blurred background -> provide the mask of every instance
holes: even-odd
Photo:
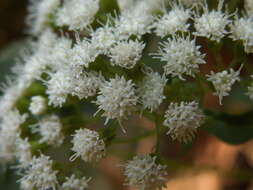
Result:
[[[168,169],[169,173],[167,187],[162,190],[253,190],[253,141],[248,139],[246,140],[230,142],[226,141],[227,131],[224,131],[224,136],[218,138],[214,135],[208,135],[206,130],[201,130],[197,136],[196,140],[190,145],[181,145],[171,141],[165,134],[162,140],[162,155],[166,158],[169,165]],[[0,82],[2,82],[5,76],[10,72],[10,68],[15,62],[15,57],[24,43],[25,33],[25,26],[24,22],[26,13],[27,0],[0,0]],[[135,152],[142,153],[150,153],[155,144],[156,140],[154,136],[148,136],[137,143],[124,144],[120,141],[114,145],[110,147],[109,154],[96,168],[93,172],[96,177],[92,181],[92,187],[89,189],[98,190],[129,190],[131,189],[123,186],[123,179],[121,168],[117,166],[124,160],[132,156]],[[252,110],[252,103],[246,97],[240,97],[240,88],[235,88],[231,97],[227,100],[226,106],[220,110],[232,114],[237,115],[247,111]],[[19,178],[14,173],[14,169],[10,166],[2,164],[0,169],[0,190],[19,190],[18,186],[15,181]],[[127,124],[132,126],[128,131],[129,136],[135,136],[138,132],[135,127],[137,124],[148,131],[154,130],[154,125],[151,121],[136,116]],[[219,110],[217,98],[212,96],[211,92],[205,96],[204,104],[205,108]],[[223,51],[224,60],[229,60],[229,54],[224,46]],[[238,130],[231,132],[235,137],[239,132],[243,133],[243,127]],[[210,63],[213,58],[211,54],[207,59]],[[253,64],[252,57],[248,60]]]

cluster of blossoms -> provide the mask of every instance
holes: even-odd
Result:
[[[68,123],[68,113],[72,118],[75,113],[66,112],[67,108],[79,109],[79,105],[88,102],[95,106],[97,110],[93,117],[101,116],[105,118],[104,125],[110,125],[110,120],[116,120],[123,127],[122,121],[126,120],[136,113],[143,115],[148,112],[155,115],[162,114],[163,125],[172,139],[182,143],[187,143],[192,141],[198,128],[205,122],[204,112],[199,105],[199,97],[193,97],[189,100],[180,101],[180,94],[174,99],[170,97],[170,84],[177,80],[179,85],[189,81],[193,82],[201,79],[214,87],[214,95],[218,96],[220,105],[224,97],[229,95],[235,82],[240,81],[242,66],[236,71],[232,68],[204,75],[200,68],[206,64],[205,54],[198,40],[204,38],[216,45],[226,38],[242,42],[247,55],[253,52],[253,33],[252,0],[245,1],[245,13],[241,17],[235,13],[223,12],[224,0],[219,1],[217,9],[210,10],[206,1],[200,0],[182,0],[172,2],[147,0],[133,1],[126,3],[122,0],[119,1],[120,8],[104,14],[103,7],[99,3],[105,0],[44,0],[40,1],[30,0],[28,21],[30,28],[29,32],[36,38],[23,53],[21,61],[14,69],[14,75],[3,88],[3,94],[0,98],[0,158],[7,161],[17,157],[23,176],[20,180],[21,188],[25,190],[37,189],[42,190],[52,189],[75,190],[82,190],[86,189],[91,178],[76,176],[65,176],[65,181],[59,180],[58,174],[50,157],[43,154],[37,157],[33,155],[31,141],[35,139],[38,144],[56,147],[62,146],[66,136],[72,136],[72,155],[68,160],[73,161],[80,157],[86,163],[98,162],[106,156],[107,138],[99,132],[85,128],[81,124],[77,130],[71,130],[71,122]],[[141,190],[151,190],[160,189],[165,186],[167,172],[166,166],[161,164],[159,158],[151,154],[136,156],[124,165],[124,174],[126,178],[126,185],[132,186]],[[42,86],[44,91],[27,97],[27,92],[31,86],[36,84]],[[30,104],[21,110],[17,103],[23,98],[29,99]],[[23,135],[23,125],[28,126],[33,138],[28,135]],[[247,95],[253,100],[253,84],[248,89]],[[34,124],[26,124],[26,119],[35,120]],[[147,56],[152,63],[146,63]],[[168,110],[163,110],[165,104]],[[82,111],[81,107],[77,115]]]

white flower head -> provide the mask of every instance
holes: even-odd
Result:
[[[249,53],[253,53],[253,16],[252,18],[248,17],[237,18],[239,17],[237,16],[233,24],[230,25],[231,33],[231,38],[234,40],[240,40],[243,42],[244,46],[245,52]]]
[[[253,14],[253,1],[251,0],[246,0],[244,1],[245,3],[245,9],[248,15],[248,16],[252,16]]]
[[[174,103],[174,102],[170,104],[165,114],[165,119],[163,124],[167,127],[169,128],[169,130],[166,134],[170,135],[173,140],[176,140],[180,142],[186,143],[190,142],[194,138],[196,130],[202,125],[204,120],[204,116],[202,111],[199,107],[198,103],[194,101],[190,102],[186,102]]]
[[[71,177],[66,177],[66,181],[62,184],[62,190],[85,190],[89,187],[88,182],[92,179],[90,178],[83,177],[81,178],[80,179],[75,177],[75,175],[71,175]]]
[[[138,155],[140,156],[135,156],[132,160],[128,161],[125,165],[124,172],[125,177],[126,175],[126,185],[137,188],[137,189],[142,190],[152,190],[161,189],[161,188],[166,186],[165,183],[167,180],[166,178],[167,174],[166,170],[166,166],[156,163],[156,157],[153,157],[149,155]]]
[[[62,131],[62,125],[58,116],[54,115],[48,115],[41,119],[37,125],[38,126],[31,126],[35,128],[32,129],[33,132],[38,132],[41,136],[41,140],[40,138],[39,143],[46,143],[53,146],[59,146],[63,143],[64,137]]]
[[[22,188],[25,190],[29,189],[28,190],[36,188],[36,189],[41,190],[56,189],[57,183],[58,185],[57,176],[56,178],[57,171],[54,171],[52,168],[53,161],[48,158],[50,157],[43,155],[38,156],[40,157],[33,157],[33,158],[30,162],[24,174],[24,175],[19,181],[21,184]]]
[[[190,14],[190,10],[188,9],[183,8],[183,6],[175,4],[171,6],[173,7],[172,8],[167,14],[164,10],[164,15],[156,19],[156,21],[153,25],[154,29],[155,27],[155,32],[158,36],[163,37],[170,34],[174,34],[179,31],[183,32],[187,32],[190,25],[191,24],[187,24],[187,22],[191,15]]]
[[[80,130],[76,130],[75,135],[74,133],[72,142],[73,144],[72,151],[76,152],[75,153],[75,154],[71,156],[70,160],[72,161],[76,159],[77,157],[81,156],[82,159],[86,162],[97,162],[102,159],[105,155],[105,144],[103,140],[103,139],[100,138],[99,134],[95,131],[94,131],[87,129],[78,129]]]
[[[29,143],[27,138],[25,139],[23,139],[19,137],[16,140],[16,149],[15,154],[19,162],[19,164],[18,168],[23,168],[27,167],[32,159],[31,147],[30,143]]]
[[[117,33],[117,29],[111,26],[110,22],[108,22],[103,26],[98,28],[94,31],[91,31],[91,43],[94,48],[98,51],[99,51],[104,54],[107,54],[108,50],[117,42],[118,38],[119,38]]]
[[[30,112],[35,115],[39,115],[45,112],[47,108],[47,103],[45,98],[41,96],[33,96],[31,99],[31,101],[29,107]]]
[[[145,71],[145,75],[142,81],[139,85],[138,94],[140,98],[140,102],[142,103],[144,109],[149,109],[152,111],[151,112],[159,107],[159,106],[165,98],[163,91],[164,93],[164,88],[166,84],[167,80],[164,75],[162,77],[159,73],[151,71]]]
[[[142,52],[145,46],[145,44],[136,40],[135,41],[131,40],[125,40],[121,41],[118,41],[109,51],[109,55],[111,62],[112,66],[116,65],[124,68],[131,69],[133,68],[142,56]]]
[[[126,118],[131,112],[133,108],[137,103],[137,98],[133,82],[131,80],[127,80],[123,77],[124,76],[120,77],[118,75],[114,78],[110,79],[110,81],[105,82],[100,89],[99,94],[95,103],[99,106],[99,110],[97,111],[103,111],[105,112],[101,115],[106,117],[105,125],[111,119],[115,119],[117,118],[118,120]]]
[[[59,8],[56,15],[56,24],[59,26],[68,26],[70,30],[81,30],[85,29],[88,25],[92,23],[99,8],[99,0],[64,0],[63,7]]]
[[[196,30],[195,35],[205,37],[218,42],[229,32],[227,31],[226,30],[226,26],[232,22],[229,19],[230,15],[226,15],[228,14],[221,11],[223,6],[224,0],[220,0],[219,2],[218,9],[216,10],[209,11],[207,5],[207,3],[204,8],[204,12],[201,16],[195,15],[194,24]]]
[[[81,41],[77,35],[77,42],[71,50],[70,53],[70,62],[71,66],[75,67],[82,66],[88,68],[90,63],[95,61],[96,58],[99,54],[100,53],[92,43],[86,39],[85,39]]]
[[[206,56],[200,52],[200,46],[195,45],[195,40],[191,40],[189,36],[187,37],[183,37],[175,36],[171,38],[170,38],[165,42],[161,43],[161,47],[158,52],[156,58],[158,58],[162,61],[165,61],[166,63],[164,66],[164,71],[166,75],[170,75],[173,77],[178,77],[182,80],[185,80],[183,76],[184,75],[186,75],[194,77],[195,73],[199,72],[199,65],[201,64],[205,64],[204,56]]]
[[[44,82],[47,87],[46,94],[48,95],[49,101],[49,105],[53,105],[55,107],[60,107],[65,103],[68,96],[72,91],[72,87],[73,76],[71,75],[69,70],[60,70],[54,73],[48,73],[50,74],[50,78],[49,80]]]
[[[77,96],[80,99],[87,98],[93,96],[95,96],[98,90],[101,86],[104,81],[104,79],[102,75],[96,72],[89,71],[91,72],[85,72],[81,73],[78,77],[77,76],[73,82],[73,87],[72,94],[73,96]]]
[[[50,23],[51,21],[50,19],[60,4],[60,0],[44,0],[40,1],[36,0],[30,0],[30,4],[28,10],[29,10],[29,14],[27,18],[27,21],[30,26],[31,33],[36,34],[38,34],[43,31],[46,27],[46,25]]]
[[[213,85],[215,89],[215,91],[214,95],[218,96],[220,104],[222,105],[222,100],[224,96],[228,96],[234,83],[237,81],[240,81],[239,75],[243,65],[242,64],[238,71],[234,71],[232,68],[229,70],[225,70],[221,72],[215,73],[212,70],[210,74],[211,75],[207,75],[207,80],[211,82],[212,82]]]

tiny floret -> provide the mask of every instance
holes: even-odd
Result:
[[[187,32],[190,25],[191,24],[187,24],[187,22],[191,15],[190,16],[190,11],[189,9],[185,9],[180,5],[174,5],[173,4],[172,9],[170,12],[166,13],[161,17],[156,19],[156,21],[154,24],[155,32],[158,36],[163,37],[167,35],[172,34],[172,35],[179,31],[183,32]]]
[[[159,106],[165,98],[164,93],[164,88],[166,84],[167,80],[164,75],[162,77],[159,73],[151,71],[146,71],[145,74],[146,74],[143,79],[141,83],[139,85],[138,94],[140,98],[140,102],[142,103],[144,109],[149,109],[152,111],[158,108]]]
[[[46,190],[51,189],[55,190],[58,183],[56,175],[58,173],[52,169],[53,161],[48,158],[50,157],[43,155],[38,156],[40,157],[33,157],[28,167],[27,167],[23,177],[19,180],[23,189],[31,189]]]
[[[29,144],[27,137],[26,139],[23,139],[19,137],[16,140],[16,147],[15,156],[17,157],[19,164],[18,168],[23,168],[27,167],[32,159],[32,155],[31,148],[30,142]]]
[[[133,82],[131,80],[127,80],[123,77],[124,76],[120,77],[117,75],[116,77],[105,82],[100,89],[99,94],[96,101],[95,102],[99,107],[99,111],[105,111],[102,115],[106,117],[105,125],[109,120],[110,119],[118,119],[118,120],[126,118],[131,112],[133,108],[137,103],[137,98],[134,86],[135,86]]]
[[[30,112],[35,115],[39,115],[43,113],[44,113],[47,108],[47,103],[45,98],[41,96],[34,96],[31,98],[31,102],[29,108]]]
[[[166,170],[166,166],[157,163],[156,157],[153,157],[149,155],[138,155],[140,156],[135,156],[132,160],[128,161],[125,165],[124,172],[125,177],[126,175],[126,185],[137,188],[137,189],[142,190],[152,190],[161,189],[166,186],[165,183],[167,180],[166,178],[167,174]]]
[[[78,177],[77,179],[75,175],[71,175],[71,177],[66,177],[66,181],[62,184],[62,190],[85,190],[89,187],[88,183],[91,179],[92,178],[88,178],[84,177],[79,179]]]
[[[170,38],[166,41],[161,43],[161,47],[156,55],[156,58],[158,58],[162,61],[167,62],[164,66],[164,71],[166,75],[170,75],[173,77],[179,77],[179,79],[184,80],[185,80],[183,76],[184,75],[186,75],[194,77],[195,73],[199,72],[199,65],[201,64],[205,64],[204,56],[206,56],[200,52],[200,46],[195,45],[195,40],[191,40],[189,36],[187,37],[183,37],[175,36],[172,38]]]
[[[125,68],[130,69],[134,67],[141,57],[142,56],[142,52],[145,46],[145,44],[141,42],[130,40],[129,41],[125,40],[124,41],[120,41],[118,42],[110,49],[109,54],[109,55],[111,62],[112,65],[116,65]]]
[[[215,91],[214,95],[218,96],[219,98],[220,105],[222,105],[222,100],[224,96],[228,96],[230,91],[231,91],[233,85],[236,81],[240,81],[239,75],[242,68],[242,65],[238,71],[234,71],[232,68],[229,70],[225,70],[221,72],[215,73],[212,70],[210,74],[211,75],[207,75],[207,80],[211,82],[212,82],[213,85],[215,89]]]
[[[168,127],[169,129],[168,133],[166,134],[170,135],[173,140],[176,140],[182,143],[187,143],[193,140],[195,133],[199,127],[203,124],[204,118],[203,112],[202,111],[199,107],[198,103],[194,101],[190,102],[184,102],[176,103],[172,102],[169,106],[165,114],[164,126]]]
[[[58,116],[54,115],[51,115],[44,117],[33,129],[32,128],[33,132],[37,132],[41,135],[41,139],[38,141],[41,143],[46,143],[50,145],[57,146],[61,145],[64,139],[64,137],[62,133],[62,125]]]
[[[195,35],[205,37],[210,39],[211,40],[219,42],[228,32],[226,30],[226,26],[231,22],[229,19],[230,15],[228,15],[222,11],[224,0],[220,0],[222,1],[219,1],[218,10],[213,10],[209,12],[207,5],[204,8],[204,12],[201,16],[195,15],[195,21],[194,25],[196,30]]]
[[[78,129],[73,136],[73,140],[72,141],[73,145],[72,150],[73,151],[76,153],[72,155],[70,159],[72,161],[76,159],[77,157],[81,156],[82,159],[86,162],[97,162],[101,160],[105,155],[105,145],[104,141],[100,138],[99,134],[95,131],[94,131],[87,129]]]
[[[82,30],[86,28],[89,24],[91,24],[94,19],[95,15],[97,12],[99,8],[99,1],[97,0],[64,0],[64,2],[63,7],[59,8],[57,13],[56,16],[56,24],[59,26],[68,26],[70,30]]]

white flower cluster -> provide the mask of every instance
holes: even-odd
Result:
[[[253,53],[253,16],[252,18],[248,17],[245,17],[239,18],[237,16],[234,22],[230,27],[231,27],[231,38],[234,40],[240,40],[243,42],[245,50],[245,52],[249,53]]]
[[[81,156],[82,159],[87,162],[97,162],[102,158],[105,156],[105,145],[104,141],[100,138],[98,133],[95,131],[94,131],[87,129],[80,129],[75,132],[72,142],[73,144],[72,150],[76,153],[72,155],[70,159],[72,161],[76,159],[77,157]]]
[[[170,38],[166,41],[161,43],[161,47],[159,50],[159,52],[156,57],[163,61],[167,63],[164,66],[164,71],[166,75],[170,75],[173,77],[178,77],[182,80],[185,80],[183,76],[184,75],[188,75],[194,77],[195,75],[199,70],[199,65],[201,64],[205,64],[204,57],[204,55],[199,51],[200,47],[195,44],[195,40],[191,40],[189,36],[187,37],[182,37],[174,36],[174,37],[170,39]]]
[[[38,156],[40,157],[33,157],[33,158],[30,162],[28,167],[26,168],[24,176],[19,180],[22,189],[27,190],[31,190],[35,188],[39,190],[41,190],[56,189],[57,183],[58,185],[57,176],[56,178],[57,171],[54,171],[52,168],[53,161],[48,158],[50,157],[43,155]]]
[[[234,71],[233,69],[227,70],[225,70],[221,72],[215,73],[212,70],[210,74],[211,75],[207,75],[207,80],[211,82],[212,82],[216,92],[213,94],[219,97],[219,101],[221,105],[222,104],[222,100],[224,96],[228,96],[230,91],[231,91],[232,86],[236,81],[240,81],[239,75],[242,68],[242,65],[238,71]]]
[[[106,117],[105,125],[106,124],[107,124],[110,118],[111,119],[116,119],[120,120],[125,118],[130,114],[134,107],[137,103],[138,98],[136,95],[136,90],[135,90],[133,82],[131,80],[127,80],[123,77],[124,76],[120,77],[117,75],[115,78],[111,79],[103,84],[100,89],[99,94],[96,101],[95,102],[98,106],[99,110],[97,111],[103,111],[105,112],[101,115]]]
[[[88,178],[84,177],[80,179],[76,178],[75,175],[71,175],[71,177],[66,177],[66,181],[62,184],[62,190],[84,190],[88,188],[89,187],[88,183],[91,179],[92,178]]]
[[[139,84],[138,93],[139,97],[144,109],[146,109],[146,108],[151,110],[151,112],[157,109],[162,102],[166,97],[164,95],[164,89],[166,85],[167,80],[164,75],[162,76],[158,73],[151,70],[149,71],[150,70],[146,71],[145,72],[146,76],[144,77],[142,82]]]
[[[29,110],[30,110],[32,114],[37,115],[39,115],[45,112],[47,108],[47,103],[45,98],[41,96],[33,96],[31,99],[31,104],[30,102]]]
[[[126,177],[126,185],[128,185],[136,188],[140,190],[153,190],[160,189],[165,186],[166,178],[165,176],[167,176],[166,168],[167,167],[156,163],[157,161],[156,157],[153,157],[149,155],[138,155],[140,156],[136,156],[131,160],[126,163],[124,169],[124,174]]]
[[[60,118],[56,115],[48,115],[41,119],[39,122],[36,126],[32,126],[32,130],[34,133],[37,132],[41,135],[41,140],[40,138],[39,143],[46,143],[53,146],[59,146],[63,143],[64,137],[62,133],[62,125],[60,121]]]
[[[170,129],[167,133],[171,136],[173,140],[177,140],[180,142],[186,143],[190,142],[194,138],[196,130],[201,126],[204,120],[204,115],[197,102],[194,101],[190,102],[184,102],[176,103],[172,102],[169,106],[166,112],[165,116],[164,125]]]

